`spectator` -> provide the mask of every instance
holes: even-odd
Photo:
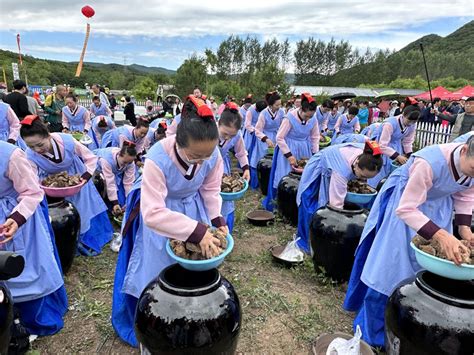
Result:
[[[110,101],[109,99],[110,105],[110,110],[111,108],[112,112],[114,112],[117,106],[117,102],[114,94],[112,93],[110,96]]]
[[[25,82],[21,80],[15,80],[13,83],[13,88],[14,88],[13,92],[7,95],[5,99],[5,103],[9,104],[17,116],[20,121],[27,115],[31,114],[28,107],[28,101],[25,95],[27,88]]]
[[[218,109],[217,102],[216,104],[215,99],[212,95],[210,98],[211,109],[215,117],[217,115]]]
[[[453,115],[438,113],[439,118],[447,121],[454,126],[453,127],[450,139],[452,141],[458,137],[473,130],[474,130],[474,96],[468,98],[465,103],[465,112]]]
[[[369,107],[369,102],[367,101],[363,101],[359,103],[359,111],[357,115],[357,116],[359,119],[359,123],[361,127],[361,129],[365,128],[368,124],[369,118],[369,110],[368,105]]]
[[[127,120],[133,125],[131,126],[136,126],[137,123],[134,110],[134,104],[132,101],[130,96],[126,96],[125,98],[126,104],[124,108],[124,113],[126,120]]]
[[[399,112],[399,108],[398,104],[399,104],[397,100],[393,100],[390,105],[390,108],[388,112],[388,117],[392,117],[396,116],[397,109]]]
[[[91,88],[95,96],[99,96],[101,103],[103,103],[106,107],[110,107],[110,103],[107,96],[105,92],[103,92],[98,84],[93,84]]]
[[[28,95],[29,92],[27,88],[25,92],[26,99],[27,97],[28,109],[31,114],[38,115],[40,114],[40,107],[37,100],[33,97]]]
[[[67,91],[66,87],[62,85],[58,85],[56,88],[56,92],[51,94],[46,98],[44,106],[47,115],[45,120],[48,124],[49,132],[62,132],[62,110],[65,105],[65,96],[67,95]]]

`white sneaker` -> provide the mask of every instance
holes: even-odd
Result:
[[[118,253],[121,247],[122,243],[122,237],[121,233],[113,233],[113,237],[112,241],[110,245],[111,250],[117,253]]]

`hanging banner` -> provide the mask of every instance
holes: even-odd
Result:
[[[13,79],[14,80],[19,80],[20,78],[19,72],[19,68],[17,63],[12,63]]]
[[[20,44],[20,34],[17,34],[17,43],[18,47],[19,61],[20,65],[22,65],[22,58]]]

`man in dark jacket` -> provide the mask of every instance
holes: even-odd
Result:
[[[125,98],[126,104],[123,112],[127,120],[134,126],[136,126],[137,123],[134,110],[134,105],[132,101],[131,103],[131,98],[130,96],[126,96]]]
[[[28,107],[28,101],[25,95],[26,89],[26,83],[21,80],[14,80],[13,85],[14,91],[7,95],[5,99],[5,103],[9,104],[19,119],[20,121],[26,116],[31,114]]]

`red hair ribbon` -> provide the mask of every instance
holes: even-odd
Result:
[[[123,143],[123,146],[136,147],[136,144],[134,142],[127,140],[126,139]]]
[[[207,96],[203,94],[201,95],[201,99],[205,101],[207,98]]]
[[[167,123],[163,121],[158,124],[162,127],[162,128],[166,130],[167,128]]]
[[[210,117],[214,118],[213,112],[212,111],[202,99],[189,95],[188,98],[196,107],[198,116],[203,117]]]
[[[99,120],[102,121],[104,121],[105,123],[106,120],[104,116],[102,114],[100,117],[99,115]]]
[[[239,110],[239,106],[234,102],[230,102],[232,101],[226,103],[225,107],[229,109],[233,109],[238,111]]]
[[[382,153],[381,149],[379,145],[376,141],[366,141],[366,147],[370,148],[371,152],[372,150],[372,155],[375,156],[382,155]]]
[[[20,123],[20,124],[25,125],[31,126],[34,121],[40,117],[37,115],[28,115],[24,117],[24,118]]]
[[[301,97],[306,99],[308,102],[309,103],[313,102],[314,101],[315,101],[313,97],[312,97],[310,93],[303,93],[302,92]]]

